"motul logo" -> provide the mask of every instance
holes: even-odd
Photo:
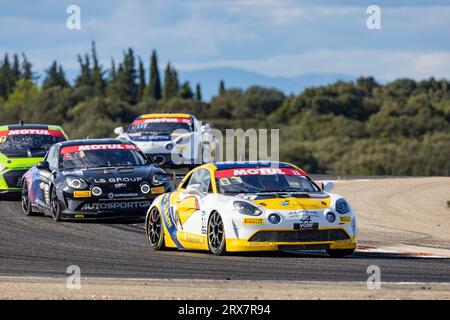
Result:
[[[44,129],[20,129],[18,130],[10,130],[8,134],[8,135],[12,136],[10,135],[50,135],[49,131]]]
[[[268,167],[266,168],[243,168],[223,170],[219,170],[215,172],[215,176],[218,178],[236,176],[259,175],[286,175],[303,176],[306,174],[300,170],[291,168],[278,168]]]

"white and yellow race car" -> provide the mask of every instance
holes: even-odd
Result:
[[[329,192],[333,186],[332,182],[324,182],[321,188],[301,169],[291,164],[279,162],[237,163],[224,162],[199,166],[188,173],[175,191],[158,196],[153,202],[146,215],[146,234],[150,246],[157,250],[172,248],[200,250],[208,250],[217,256],[228,252],[261,251],[326,250],[331,257],[340,257],[350,255],[355,250],[357,228],[355,212],[345,198]]]

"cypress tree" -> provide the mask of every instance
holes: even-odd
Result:
[[[90,66],[90,60],[88,55],[86,53],[84,61],[83,60],[81,56],[82,55],[78,55],[78,59],[80,66],[81,72],[79,76],[77,78],[75,82],[76,87],[83,86],[92,86],[92,76]]]
[[[195,90],[195,99],[198,101],[202,101],[202,96],[200,83],[197,83]]]
[[[11,66],[9,60],[8,54],[6,53],[4,57],[4,59],[0,69],[0,96],[6,101],[13,88],[14,83],[13,78]]]
[[[17,54],[15,53],[13,57],[13,61],[12,74],[12,80],[14,84],[15,85],[17,81],[21,78],[20,64],[19,59]]]
[[[98,61],[96,49],[95,42],[92,42],[92,49],[91,47],[93,64],[92,73],[92,80],[94,88],[96,89],[98,93],[104,93],[105,89],[105,80],[103,79],[103,75],[102,68],[99,64]]]
[[[138,76],[139,80],[137,96],[138,101],[141,101],[144,95],[145,88],[146,86],[145,75],[145,71],[143,63],[141,59],[139,58],[139,72]]]
[[[168,99],[176,95],[177,94],[177,90],[173,91],[174,85],[173,73],[171,67],[170,62],[169,62],[166,67],[165,71],[164,82],[163,95],[164,99]]]
[[[190,86],[189,81],[185,81],[187,82],[184,82],[180,90],[179,94],[182,99],[192,99],[194,95]]]
[[[219,96],[221,96],[225,95],[226,91],[224,80],[221,80],[219,86]]]
[[[159,101],[162,97],[161,88],[161,83],[158,65],[157,58],[157,54],[155,50],[153,50],[151,56],[150,77],[148,90],[149,96],[150,96]]]
[[[22,54],[22,71],[21,76],[22,74],[22,79],[28,80],[32,81],[34,77],[33,74],[32,69],[32,65],[28,60],[25,54],[23,52]]]

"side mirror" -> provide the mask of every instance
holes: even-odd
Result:
[[[47,161],[42,161],[38,163],[37,163],[36,167],[41,170],[50,171],[49,164]]]
[[[334,187],[334,183],[330,181],[324,181],[322,184],[322,190],[326,192],[330,192]]]
[[[204,133],[209,130],[211,129],[211,125],[207,123],[207,124],[201,126],[201,132]]]
[[[114,134],[119,135],[123,134],[124,132],[124,128],[122,127],[116,127],[114,130]]]
[[[201,185],[199,184],[194,184],[192,185],[188,185],[186,189],[186,192],[190,194],[199,196],[201,197],[205,195],[201,190]]]

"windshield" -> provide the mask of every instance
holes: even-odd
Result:
[[[23,129],[17,130],[0,131],[0,152],[1,152],[8,156],[25,157],[44,157],[49,148],[54,144],[66,140],[62,133],[55,130],[33,129]]]
[[[215,172],[218,188],[220,193],[249,193],[272,192],[304,192],[308,193],[321,191],[316,186],[307,179],[305,173],[301,170],[290,168],[238,168],[240,169],[219,170]]]
[[[192,130],[192,119],[186,118],[153,118],[149,119],[138,119],[133,122],[129,128],[127,132],[130,133],[155,134],[170,134],[176,130],[182,129],[191,132]]]
[[[104,144],[100,145],[92,145],[72,146],[61,148],[62,166],[65,169],[77,169],[88,168],[111,167],[119,167],[142,166],[147,165],[146,159],[144,156],[135,145],[123,144]]]

